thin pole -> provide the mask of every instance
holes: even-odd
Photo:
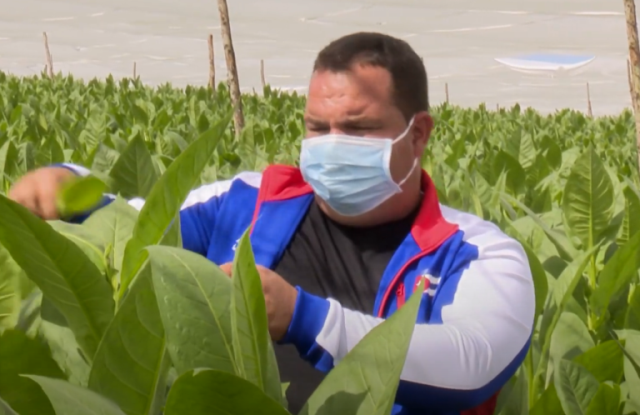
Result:
[[[235,54],[232,41],[228,8],[226,0],[218,0],[218,5],[221,23],[221,28],[228,72],[231,100],[234,107],[234,123],[237,137],[241,134],[244,124],[243,112]]]
[[[46,33],[47,32],[43,32],[44,43],[45,49],[45,57],[47,62],[47,66],[49,73],[49,78],[53,78],[54,74],[53,63],[52,55],[51,55],[48,43],[48,37]]]
[[[592,118],[593,116],[592,106],[591,102],[590,91],[590,87],[588,81],[586,85],[587,95],[587,104],[588,116]]]
[[[634,107],[636,130],[636,146],[639,173],[640,171],[640,49],[638,39],[638,32],[636,14],[636,9],[634,0],[623,0],[624,2],[628,40],[629,56],[631,70],[632,100]]]
[[[211,33],[208,38],[209,61],[209,79],[208,83],[212,89],[214,93],[216,88],[215,81],[215,62],[214,49],[213,36]]]
[[[631,97],[632,105],[632,109],[635,110],[636,106],[635,100],[635,96],[633,92],[633,81],[631,75],[631,65],[629,59],[627,59],[627,75],[628,79],[629,91]]]

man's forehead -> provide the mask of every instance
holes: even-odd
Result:
[[[380,116],[374,113],[387,110],[392,104],[390,76],[384,69],[375,67],[365,67],[342,72],[335,72],[325,71],[314,73],[311,79],[307,101],[307,115],[311,117],[317,116],[324,117],[328,111],[345,119],[354,120]]]
[[[310,81],[309,90],[309,95],[324,97],[347,97],[364,96],[381,100],[390,100],[392,89],[392,82],[390,73],[384,68],[369,65],[365,66],[361,65],[357,65],[348,70],[336,72],[327,70],[319,71],[313,73]]]

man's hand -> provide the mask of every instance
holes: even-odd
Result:
[[[278,341],[282,339],[286,333],[290,324],[293,314],[298,294],[296,288],[291,285],[276,273],[269,269],[258,265],[257,269],[260,275],[264,294],[270,334],[273,341]],[[220,267],[227,275],[231,276],[232,272],[232,263],[226,263]]]
[[[44,167],[28,173],[24,176],[10,189],[9,198],[18,203],[24,206],[34,214],[45,220],[59,219],[59,213],[56,206],[56,195],[63,182],[75,176],[73,172],[65,168],[59,167]]]

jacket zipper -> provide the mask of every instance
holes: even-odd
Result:
[[[389,287],[385,293],[381,302],[377,313],[380,318],[384,317],[384,311],[387,305],[390,296],[393,291],[393,287],[397,284],[405,270],[415,261],[419,259],[433,251],[434,250],[430,250],[421,252],[416,255],[408,260],[402,267],[394,277],[389,285]],[[404,303],[404,295],[402,300]],[[402,289],[404,290],[404,286]]]
[[[396,291],[397,310],[398,309],[399,309],[404,305],[406,298],[405,288],[405,284],[404,283],[400,283]]]

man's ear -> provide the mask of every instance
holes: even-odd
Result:
[[[432,132],[434,125],[433,119],[427,111],[423,111],[415,115],[413,133],[413,143],[416,150],[416,156],[421,156],[424,152]]]

